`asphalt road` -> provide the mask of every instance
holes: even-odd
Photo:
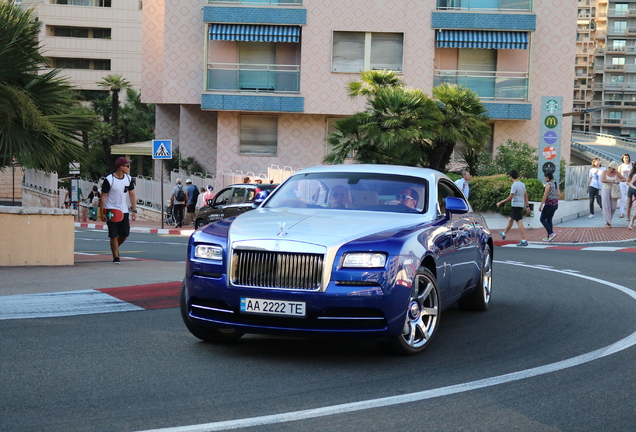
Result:
[[[167,235],[140,233],[131,232],[129,237],[119,250],[122,257],[150,259],[162,261],[185,261],[186,257],[186,249],[188,240],[188,236]],[[111,254],[107,231],[101,230],[82,229],[75,232],[75,251],[78,252],[92,254]]]
[[[270,431],[616,431],[633,430],[636,419],[636,347],[636,298],[633,292],[636,282],[632,253],[495,248],[495,285],[491,310],[485,313],[445,312],[433,345],[419,357],[388,357],[367,341],[333,340],[312,341],[247,335],[235,345],[223,346],[201,343],[186,331],[177,308],[45,319],[0,320],[0,431],[142,431],[165,427],[175,431],[223,430],[218,422],[235,420],[229,430]],[[173,242],[173,238],[156,237],[156,241]],[[212,423],[204,427],[184,427]]]

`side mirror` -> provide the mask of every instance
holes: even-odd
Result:
[[[459,214],[464,214],[468,212],[469,208],[467,204],[463,199],[455,197],[446,197],[446,211],[450,213]]]

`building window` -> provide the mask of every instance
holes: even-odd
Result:
[[[624,75],[611,75],[610,78],[610,83],[615,84],[622,84],[624,81]]]
[[[49,30],[52,35],[56,37],[92,38],[109,39],[111,38],[111,28],[95,28],[73,27],[50,27]]]
[[[612,60],[612,65],[625,65],[625,57],[613,57]]]
[[[614,33],[619,34],[624,34],[626,33],[627,25],[627,21],[617,20],[618,21],[614,21],[614,25],[613,27]]]
[[[612,48],[615,49],[624,49],[626,46],[626,40],[618,39],[612,41]]]
[[[77,69],[88,70],[111,70],[111,59],[96,59],[74,58],[51,58],[51,66],[54,68]]]
[[[256,155],[277,156],[278,127],[278,118],[269,116],[254,116],[247,115],[239,117],[239,154],[250,155]]]
[[[344,32],[337,31],[333,33],[332,72],[359,72],[363,70],[378,69],[386,69],[401,72],[403,59],[403,33]]]
[[[626,16],[627,14],[628,8],[628,4],[626,3],[616,3],[614,6],[614,11],[615,15],[620,16]]]
[[[622,119],[622,112],[620,111],[610,111],[608,114],[608,118],[614,120],[618,120]]]

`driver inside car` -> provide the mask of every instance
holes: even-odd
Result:
[[[332,188],[329,195],[329,208],[340,209],[349,208],[353,208],[353,205],[349,197],[349,191],[345,187],[341,185],[337,185]]]

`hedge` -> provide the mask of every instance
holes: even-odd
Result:
[[[511,204],[507,203],[498,208],[496,203],[508,197],[510,193],[511,186],[511,182],[506,174],[481,177],[473,177],[469,183],[470,189],[469,200],[475,212],[491,212],[500,213],[504,215],[509,215],[511,210]],[[530,201],[540,202],[543,196],[544,186],[540,180],[533,178],[527,179],[519,179],[525,184]]]

